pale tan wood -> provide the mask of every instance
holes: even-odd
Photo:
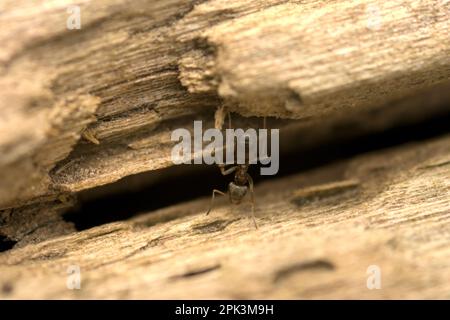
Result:
[[[271,119],[267,123],[269,128],[280,127],[281,154],[295,153],[309,157],[308,152],[320,145],[336,144],[336,141],[350,140],[362,135],[380,133],[399,124],[408,125],[417,124],[445,111],[450,105],[450,86],[446,84],[401,100],[361,112],[357,112],[334,117],[329,119],[310,121],[278,122]],[[67,195],[40,197],[36,203],[0,211],[0,234],[17,242],[16,246],[22,246],[66,233],[74,231],[73,227],[58,217],[75,203],[75,199]],[[82,199],[92,199],[110,194],[119,194],[156,184],[158,181],[188,174],[192,175],[197,170],[202,170],[201,166],[174,167],[170,170],[155,170],[142,174],[132,176],[118,182],[99,188],[91,188],[97,184],[99,179],[87,179],[83,176],[70,174],[75,170],[82,171],[96,169],[95,162],[83,161],[73,157],[63,162],[53,172],[53,177],[68,177],[77,178],[63,184],[70,190],[79,190],[84,186],[87,190],[83,191]],[[233,122],[237,127],[258,126],[262,124],[260,119],[245,121],[233,114]],[[53,230],[40,227],[47,225],[47,220],[58,227]],[[143,147],[147,144],[153,144],[151,138],[142,141]],[[423,130],[420,126],[415,130]],[[167,140],[170,140],[166,132]],[[120,166],[120,163],[114,165]]]
[[[187,53],[181,63],[181,79],[191,92],[201,92],[216,91],[230,103],[230,108],[243,114],[264,116],[271,115],[294,118],[327,116],[334,110],[347,112],[367,106],[379,104],[449,78],[450,72],[450,42],[450,5],[448,1],[395,0],[389,1],[357,0],[327,1],[308,0],[304,1],[275,1],[262,11],[258,2],[238,1],[210,1],[197,6],[181,20],[176,29],[181,41],[196,41],[213,48],[209,53],[198,49]],[[205,16],[215,17],[214,21],[205,28]],[[220,14],[235,18],[221,21]]]
[[[391,149],[378,151],[301,174],[281,179],[270,179],[256,188],[258,230],[254,229],[248,215],[249,206],[244,205],[231,209],[224,198],[208,218],[204,215],[210,199],[205,198],[175,205],[121,222],[113,223],[0,253],[0,295],[2,299],[25,298],[64,298],[68,299],[101,298],[241,298],[440,298],[449,299],[450,255],[450,135],[433,140],[414,143]],[[81,290],[67,290],[67,268],[72,265],[81,267]],[[369,290],[366,285],[368,266],[379,266],[381,273],[381,290]]]
[[[203,2],[174,0],[154,1],[101,0],[80,2],[82,30],[66,30],[67,10],[72,1],[31,2],[23,1],[2,1],[0,20],[0,155],[0,208],[5,209],[58,198],[58,194],[76,192],[116,181],[129,175],[170,166],[170,133],[173,128],[190,126],[195,118],[212,125],[214,110],[223,102],[231,109],[245,115],[269,115],[304,119],[320,125],[340,111],[347,115],[368,105],[381,106],[394,97],[403,97],[418,89],[424,89],[449,79],[448,1],[335,1],[324,4],[320,1],[241,0],[237,1],[212,0]],[[420,106],[409,111],[417,118],[427,117],[449,107],[442,107],[430,110]],[[374,27],[371,13],[380,18],[381,25]],[[407,121],[407,117],[396,117],[398,122]],[[391,118],[379,121],[390,124]]]
[[[323,145],[339,137],[347,137],[425,120],[449,111],[449,1],[440,1],[317,1],[238,1],[210,0],[205,2],[173,0],[155,1],[99,0],[81,2],[82,30],[66,30],[68,1],[35,2],[23,1],[2,1],[0,8],[0,236],[19,242],[14,249],[0,254],[0,298],[429,298],[449,298],[449,175],[449,137],[361,157],[308,173],[262,184],[256,188],[259,230],[254,230],[243,205],[232,213],[224,201],[209,217],[204,217],[209,198],[179,204],[123,222],[104,225],[80,233],[60,215],[77,202],[72,194],[110,183],[134,174],[153,170],[152,179],[165,178],[157,169],[172,166],[170,132],[175,128],[192,126],[193,119],[203,119],[205,127],[214,127],[214,112],[220,104],[244,116],[274,116],[301,121],[269,120],[273,127],[282,128],[286,149],[297,150],[313,145]],[[80,265],[82,272],[82,291],[70,291],[66,287],[68,265]],[[374,264],[382,270],[382,290],[366,289],[367,267]],[[260,119],[245,119],[232,115],[237,125],[259,126]]]
[[[169,133],[171,126],[184,126],[183,117],[203,114],[206,106],[214,108],[218,100],[209,94],[188,95],[178,80],[177,60],[187,45],[171,40],[168,33],[174,20],[191,9],[192,1],[85,1],[80,4],[82,26],[80,30],[68,30],[65,25],[69,15],[67,8],[74,3],[68,1],[32,2],[26,1],[6,1],[2,3],[0,22],[2,48],[0,58],[0,169],[3,175],[0,181],[0,208],[15,207],[31,201],[114,181],[130,174],[168,166],[169,147],[164,147],[167,141],[160,140],[161,133]],[[64,185],[74,180],[78,183],[69,189]],[[73,155],[54,170],[56,163]],[[91,143],[98,140],[99,144]]]

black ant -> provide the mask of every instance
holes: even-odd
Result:
[[[245,164],[237,164],[225,170],[225,164],[217,164],[223,176],[234,173],[234,181],[229,183],[227,192],[229,196],[230,203],[237,205],[241,203],[243,199],[249,191],[251,199],[251,210],[252,218],[255,228],[258,229],[255,217],[254,210],[255,205],[254,200],[254,189],[253,180],[249,173],[247,172],[249,167],[248,155],[247,154]],[[217,110],[215,117],[216,121],[215,125],[217,129],[221,130],[222,129],[225,116],[224,108],[222,107]],[[213,188],[210,206],[206,214],[207,216],[213,208],[215,194],[226,195],[226,193]],[[231,117],[229,112],[227,111],[229,128],[231,128]],[[264,117],[264,129],[266,126],[266,120]]]

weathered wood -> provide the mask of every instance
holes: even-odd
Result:
[[[258,231],[247,217],[249,207],[244,204],[232,210],[224,198],[207,218],[204,214],[210,200],[206,198],[175,205],[125,221],[103,225],[94,228],[0,253],[0,298],[208,298],[450,298],[449,278],[450,274],[450,135],[441,138],[376,152],[291,177],[270,180],[256,187]],[[67,290],[68,268],[72,265],[79,266],[81,271],[81,290]],[[368,290],[367,286],[368,268],[374,265],[381,269],[381,289]]]
[[[320,124],[326,118],[384,104],[394,98],[404,97],[418,90],[449,80],[449,3],[445,1],[412,1],[400,0],[381,3],[367,0],[330,2],[325,5],[320,1],[244,0],[234,1],[212,0],[203,2],[178,0],[150,1],[105,0],[83,1],[80,5],[82,30],[66,30],[68,1],[34,2],[22,1],[2,1],[0,20],[0,153],[0,208],[10,208],[55,199],[62,193],[70,193],[113,182],[128,175],[170,166],[170,131],[177,127],[189,127],[195,117],[212,124],[214,110],[221,102],[242,115],[288,117]],[[410,110],[418,117],[429,117],[434,111],[421,108]]]
[[[60,215],[77,202],[72,195],[138,173],[153,171],[152,179],[164,178],[158,169],[172,166],[170,133],[176,128],[191,128],[193,119],[203,119],[205,127],[214,127],[214,112],[220,104],[232,111],[235,126],[259,126],[259,116],[279,117],[268,119],[271,127],[282,128],[282,146],[286,151],[324,145],[333,140],[420,122],[449,112],[450,104],[450,81],[449,1],[397,1],[344,0],[334,1],[236,0],[84,1],[80,4],[82,29],[66,29],[69,1],[36,2],[7,0],[0,3],[0,240],[18,241],[13,249],[0,253],[0,298],[443,298],[449,298],[450,136],[388,150],[382,150],[287,178],[270,180],[256,187],[258,231],[246,217],[246,204],[231,210],[224,198],[208,218],[204,216],[210,199],[201,199],[174,205],[121,222],[106,224],[79,233]],[[67,268],[72,264],[81,267],[82,290],[67,290]],[[370,265],[380,266],[382,290],[366,289],[367,270]]]
[[[199,4],[175,26],[179,41],[197,41],[212,49],[208,52],[202,49],[187,52],[181,62],[181,81],[192,92],[207,92],[216,91],[229,102],[231,109],[242,114],[265,116],[269,115],[293,118],[328,116],[334,110],[349,112],[353,109],[382,103],[395,97],[403,96],[449,77],[450,73],[449,45],[450,5],[447,1],[394,1],[350,0],[326,2],[309,0],[305,1],[257,1],[250,4],[246,1],[212,1]]]
[[[2,43],[0,90],[0,127],[2,131],[0,142],[0,166],[3,176],[0,182],[0,208],[11,207],[44,197],[55,196],[62,192],[67,192],[63,182],[83,179],[80,189],[114,181],[126,175],[170,165],[167,149],[162,146],[167,142],[161,140],[161,133],[170,132],[170,127],[183,125],[175,119],[204,113],[205,106],[214,107],[218,105],[217,98],[208,94],[188,95],[178,80],[177,61],[183,51],[187,51],[186,45],[172,41],[168,33],[176,19],[191,10],[192,1],[121,1],[88,1],[80,4],[82,24],[81,30],[67,30],[65,22],[68,18],[67,7],[73,4],[66,1],[43,2],[15,1],[4,2],[0,19],[0,39]],[[67,159],[65,169],[70,169],[81,160],[89,165],[95,162],[94,169],[81,167],[65,179],[53,178],[50,172],[58,162],[72,154],[74,159]],[[85,129],[101,144],[97,145],[86,139]],[[54,172],[63,173],[60,166]],[[173,119],[168,126],[163,123]]]

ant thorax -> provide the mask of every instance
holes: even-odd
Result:
[[[236,185],[242,186],[246,185],[248,183],[248,179],[247,175],[248,165],[238,165],[236,169],[234,180],[234,181]]]

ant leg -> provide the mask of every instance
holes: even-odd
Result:
[[[221,130],[222,130],[224,121],[225,121],[225,117],[228,116],[228,123],[230,130],[231,128],[231,115],[229,111],[226,111],[225,107],[222,105],[216,110],[215,117],[215,128]],[[227,169],[225,169],[225,164],[218,164],[218,166],[222,174],[223,175],[227,175],[233,173],[236,169],[236,167],[232,167]],[[214,153],[215,155],[215,150]]]
[[[221,130],[222,130],[224,121],[225,119],[225,107],[222,105],[216,110],[215,115],[215,128]]]
[[[232,127],[231,123],[232,123],[231,117],[231,113],[222,105],[216,110],[215,115],[215,128],[221,130],[222,130],[225,119],[226,116],[228,119],[228,129],[231,129]]]
[[[217,193],[222,195],[226,195],[225,193],[219,190],[215,189],[214,189],[212,193],[212,196],[210,206],[207,212],[206,211],[206,215],[209,215],[210,211],[212,210],[215,197],[216,192]]]
[[[234,166],[227,169],[225,169],[225,165],[223,164],[219,164],[218,166],[222,174],[223,175],[227,175],[233,173],[235,170],[236,172],[237,166]]]
[[[255,205],[254,204],[254,194],[253,181],[250,175],[247,173],[246,175],[249,185],[251,199],[252,211],[252,218],[255,228],[258,229],[258,228],[255,217],[254,210]]]

